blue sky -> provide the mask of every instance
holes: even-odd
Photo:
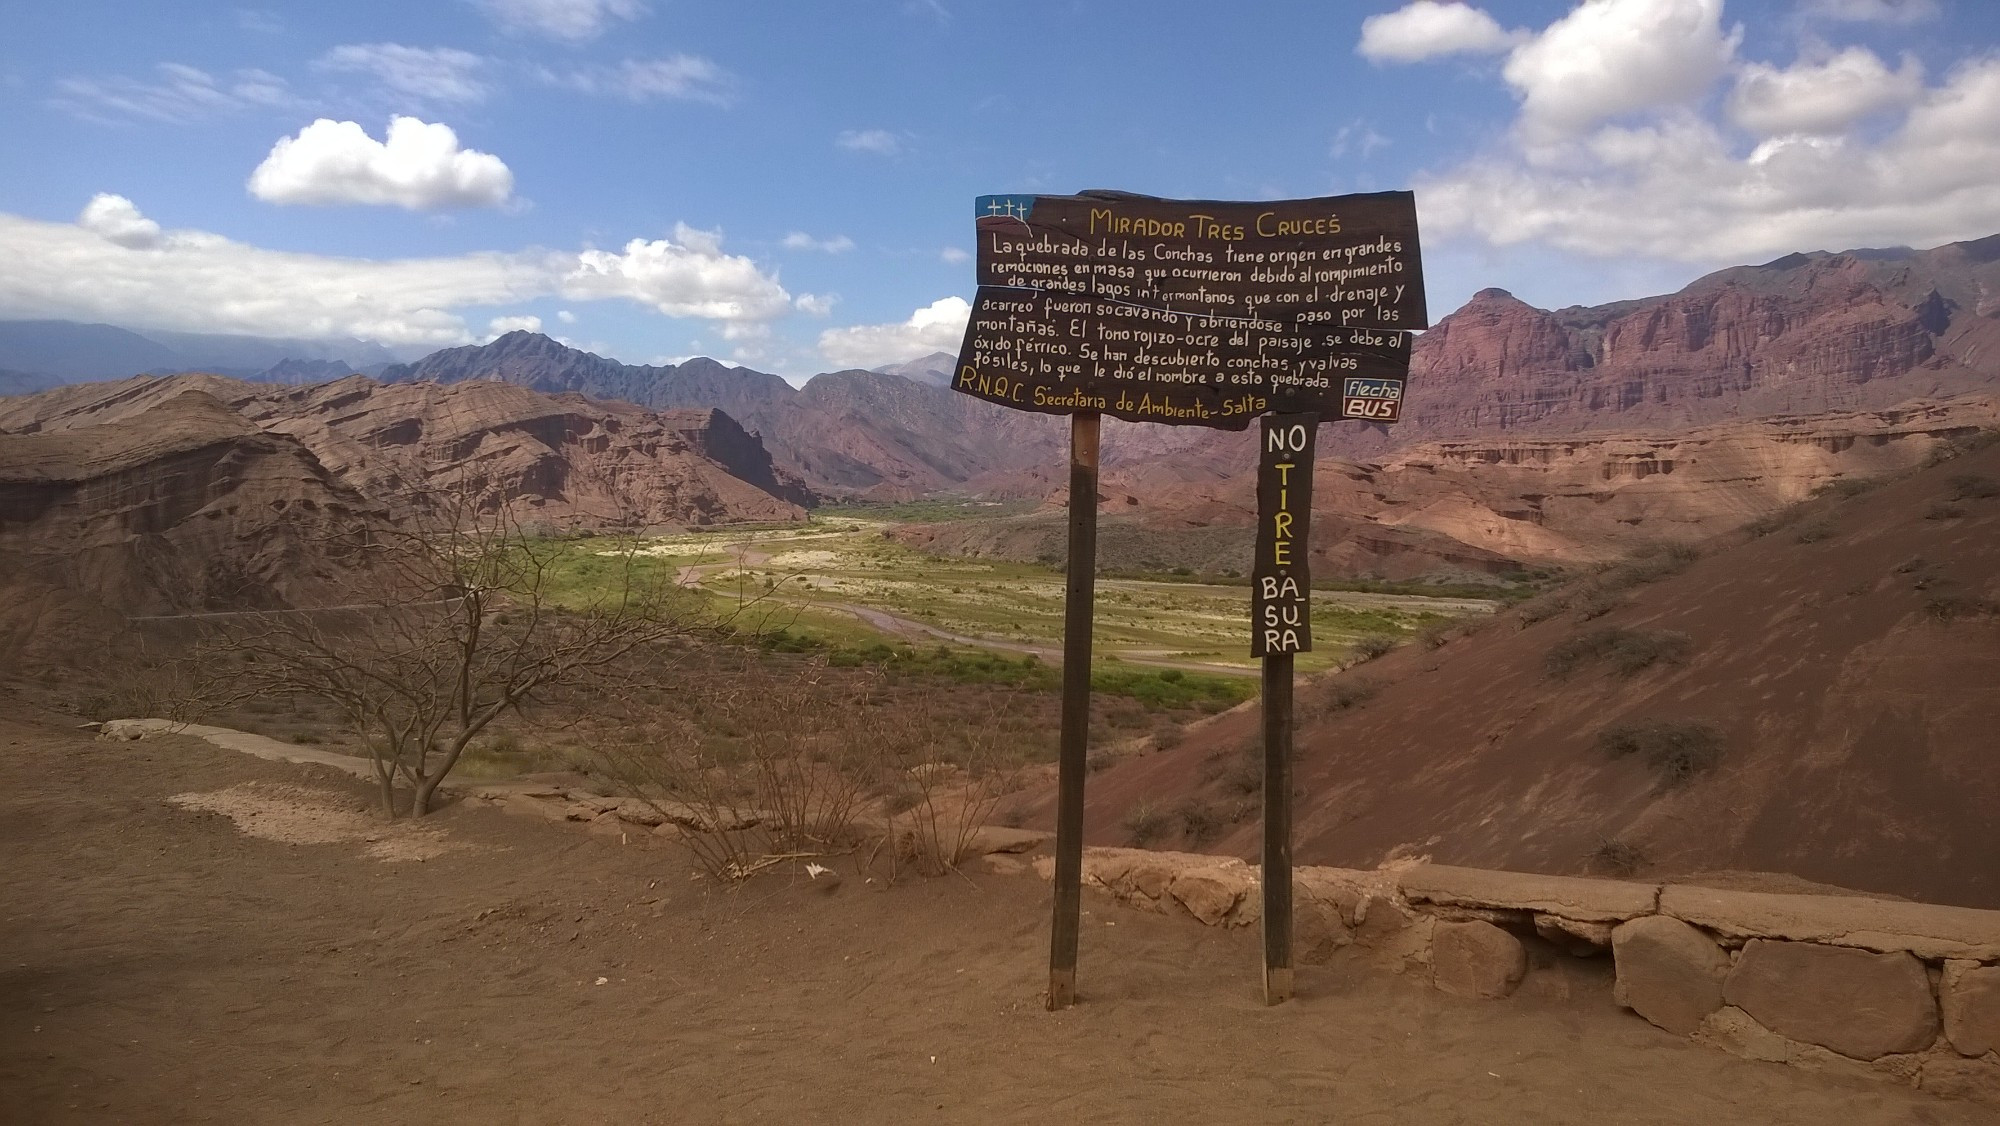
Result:
[[[1415,188],[1434,316],[1495,285],[1547,307],[1666,292],[1715,267],[1805,250],[1950,241],[2000,232],[2000,4],[1984,0],[1664,0],[1294,3],[641,0],[446,0],[259,5],[17,0],[0,7],[0,317],[60,317],[175,330],[369,338],[412,354],[525,326],[634,363],[705,354],[797,378],[954,348],[971,291],[971,200],[977,194],[1113,188],[1188,198],[1254,199]]]

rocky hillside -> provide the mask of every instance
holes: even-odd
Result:
[[[623,403],[596,402],[574,394],[551,396],[496,382],[384,384],[359,376],[293,389],[205,375],[76,385],[0,403],[0,431],[28,434],[76,430],[125,420],[191,388],[203,392],[258,429],[296,439],[337,479],[386,504],[408,489],[462,484],[495,500],[524,501],[548,520],[601,526],[682,525],[799,519],[813,494],[774,465],[762,445],[723,412],[707,409],[654,412]]]
[[[1019,414],[952,393],[933,379],[921,381],[896,372],[844,371],[818,375],[798,389],[776,376],[701,358],[669,366],[630,365],[567,347],[543,335],[523,331],[506,334],[489,344],[444,350],[413,364],[386,369],[384,381],[422,380],[449,383],[470,379],[496,380],[543,392],[576,392],[598,399],[620,400],[656,409],[719,407],[763,439],[776,462],[822,493],[902,499],[950,489],[982,473],[1015,469],[1060,454],[1061,420]]]
[[[1595,577],[1498,617],[1470,635],[1411,643],[1382,659],[1299,689],[1297,861],[1367,867],[1395,855],[1428,855],[1443,863],[1555,873],[1761,871],[1937,902],[2000,908],[2000,857],[1993,848],[1989,813],[2000,796],[1993,732],[2000,727],[2000,443],[1992,443],[1869,489],[1857,483],[1769,518],[1699,558],[1665,555]],[[1172,749],[1124,760],[1090,777],[1087,836],[1093,843],[1126,844],[1142,802],[1156,821],[1154,843],[1173,847],[1189,832],[1208,848],[1250,857],[1257,847],[1255,747],[1259,720],[1253,705],[1194,732]],[[1024,809],[1045,818],[1052,796],[1037,793]]]
[[[104,612],[146,614],[312,603],[328,562],[316,548],[335,524],[395,517],[409,490],[460,486],[491,502],[516,501],[549,526],[639,527],[801,519],[813,495],[795,478],[774,466],[760,442],[719,410],[654,411],[572,395],[550,396],[493,382],[380,384],[361,376],[296,389],[212,376],[178,376],[75,385],[0,402],[0,553],[10,602],[0,625],[17,640]]]
[[[104,636],[121,613],[152,614],[311,603],[332,576],[321,544],[338,529],[381,515],[365,496],[330,472],[304,443],[289,435],[264,430],[204,391],[183,387],[97,425],[28,433],[0,433],[0,661],[24,660],[44,649]]]
[[[1563,438],[1522,435],[1414,444],[1369,462],[1321,455],[1317,463],[1312,544],[1314,574],[1394,579],[1445,578],[1456,580],[1539,567],[1564,567],[1616,560],[1642,542],[1692,543],[1735,529],[1846,480],[1873,478],[1918,467],[1942,445],[2000,423],[2000,400],[1976,395],[1944,402],[1917,401],[1898,408],[1719,423],[1658,434],[1585,433]],[[1100,557],[1107,568],[1245,570],[1255,513],[1253,453],[1239,437],[1231,449],[1240,459],[1202,458],[1188,452],[1112,460],[1112,433],[1100,489]],[[1027,560],[1061,558],[1065,532],[1060,509],[1067,485],[1055,467],[1040,467],[980,482],[993,495],[1047,499],[1044,511],[997,520],[905,527],[894,533],[908,543],[942,554]]]

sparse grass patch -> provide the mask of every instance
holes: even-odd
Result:
[[[1574,596],[1567,592],[1555,592],[1532,600],[1522,604],[1519,609],[1521,623],[1524,627],[1557,617],[1569,609]]]
[[[1365,663],[1382,657],[1397,647],[1401,643],[1399,638],[1385,634],[1370,634],[1355,641],[1351,648],[1354,664]]]
[[[1924,611],[1928,617],[1941,622],[2000,614],[2000,604],[1959,591],[1940,591],[1930,595],[1924,602]]]
[[[1692,641],[1686,634],[1670,631],[1650,631],[1608,626],[1571,637],[1550,650],[1545,657],[1545,671],[1551,678],[1564,679],[1586,663],[1604,661],[1621,675],[1631,676],[1657,663],[1679,664],[1684,662],[1692,648]]]
[[[1590,621],[1603,616],[1624,606],[1626,602],[1624,598],[1610,590],[1595,589],[1586,591],[1573,602],[1572,606],[1578,621]]]
[[[1753,539],[1774,533],[1792,525],[1802,518],[1809,505],[1803,502],[1786,506],[1746,523],[1743,527],[1745,532]]]
[[[1300,717],[1309,720],[1318,719],[1330,714],[1356,707],[1373,697],[1378,688],[1371,681],[1358,677],[1333,678],[1323,682],[1301,700]]]
[[[2000,497],[2000,481],[1979,474],[1962,474],[1953,476],[1948,482],[1949,487],[1948,500],[1986,499]]]
[[[1812,496],[1833,496],[1841,498],[1849,498],[1861,495],[1878,488],[1888,480],[1884,477],[1841,477],[1818,485],[1812,491]]]
[[[1151,746],[1158,751],[1168,750],[1176,746],[1183,740],[1185,732],[1179,724],[1164,723],[1154,728],[1150,738]]]
[[[1723,758],[1724,745],[1720,732],[1705,723],[1655,720],[1619,724],[1603,729],[1598,736],[1599,748],[1612,757],[1636,756],[1654,770],[1663,789],[1676,788],[1713,769]]]

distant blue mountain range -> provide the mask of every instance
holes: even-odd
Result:
[[[57,320],[0,320],[0,395],[27,393],[71,382],[194,371],[281,382],[324,380],[357,371],[373,375],[402,357],[377,344],[356,340],[315,340],[131,330],[111,325]]]

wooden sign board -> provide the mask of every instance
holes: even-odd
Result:
[[[1059,1010],[1075,1001],[1088,728],[1100,421],[1105,414],[1133,420],[1240,430],[1260,416],[1259,525],[1253,580],[1253,655],[1262,658],[1265,764],[1263,919],[1266,1001],[1274,1004],[1292,995],[1291,758],[1293,654],[1311,650],[1308,551],[1314,445],[1318,420],[1399,421],[1410,360],[1410,331],[1428,327],[1413,193],[1395,192],[1270,202],[1179,201],[1108,191],[1068,196],[981,196],[975,203],[978,291],[951,383],[954,390],[1015,409],[1072,416],[1063,670],[1048,1007]]]
[[[1398,421],[1409,364],[1410,329],[1427,327],[1413,194],[1383,193],[1261,203],[1169,200],[1113,193],[1066,196],[983,196],[976,201],[978,291],[951,385],[958,391],[1017,409],[1057,414],[1100,413],[1135,420],[1240,430],[1261,413],[1306,413],[1387,423]]]
[[[1252,656],[1257,658],[1311,651],[1309,537],[1317,415],[1266,415],[1261,426],[1257,485],[1258,515],[1255,558],[1252,569]]]

